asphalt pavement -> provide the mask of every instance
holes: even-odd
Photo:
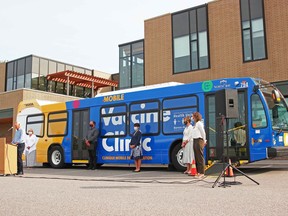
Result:
[[[230,182],[236,182],[240,184],[224,188],[217,184],[214,189],[212,187],[218,175],[212,175],[200,180],[174,171],[170,171],[164,166],[143,167],[140,173],[132,172],[133,166],[104,166],[97,170],[86,170],[84,165],[65,169],[57,169],[37,167],[29,169],[25,168],[23,176],[0,176],[0,200],[1,204],[0,215],[69,215],[287,215],[288,207],[287,203],[288,191],[288,168],[275,169],[267,168],[240,169],[261,185],[258,185],[239,173],[235,177],[225,178]],[[223,182],[223,177],[219,182]]]

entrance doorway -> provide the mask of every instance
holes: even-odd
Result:
[[[90,119],[89,118],[90,114],[89,113],[89,109],[84,109],[82,110],[77,110],[73,111],[73,118],[72,122],[73,124],[72,135],[72,139],[71,139],[73,143],[72,148],[72,160],[88,160],[88,152],[85,145],[84,139],[89,128],[89,123]]]
[[[223,154],[227,156],[227,142],[228,144],[229,157],[233,160],[248,160],[249,150],[247,143],[248,143],[248,131],[246,126],[247,124],[247,98],[246,91],[238,91],[238,108],[239,114],[238,118],[234,118],[228,119],[228,125],[220,125],[221,121],[217,118],[216,113],[215,94],[207,94],[205,99],[206,107],[206,123],[205,121],[208,144],[207,145],[207,160],[223,160]],[[245,133],[244,140],[242,138],[242,143],[235,143],[234,139],[236,136],[237,132],[241,132],[242,136]],[[223,131],[228,130],[228,139],[226,142],[226,136],[223,136]],[[241,129],[243,131],[237,131]]]

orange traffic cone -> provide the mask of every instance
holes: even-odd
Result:
[[[227,177],[233,177],[234,175],[233,170],[234,169],[230,166],[226,168],[224,175]],[[231,165],[231,159],[229,159],[229,165]]]
[[[234,175],[233,170],[234,169],[230,166],[229,167],[228,177],[233,177]],[[232,165],[231,164],[231,159],[229,159],[229,165]]]
[[[192,164],[190,172],[192,173],[189,175],[193,176],[196,176],[197,175],[197,171],[196,167],[195,160],[192,160]]]

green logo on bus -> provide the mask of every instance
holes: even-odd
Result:
[[[211,80],[207,81],[204,81],[202,84],[202,89],[204,92],[208,92],[212,90],[213,86],[213,84]]]

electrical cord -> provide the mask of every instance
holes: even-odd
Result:
[[[181,181],[173,181],[167,182],[154,179],[150,180],[136,180],[118,179],[90,179],[84,179],[72,178],[54,177],[47,177],[35,176],[37,177],[29,176],[16,176],[22,178],[37,179],[56,180],[78,181],[97,182],[113,182],[132,183],[144,183],[142,184],[149,183],[170,184],[194,184],[200,182],[204,182],[210,184],[214,183],[212,182],[210,182],[203,179],[195,179],[188,181],[185,182]]]

